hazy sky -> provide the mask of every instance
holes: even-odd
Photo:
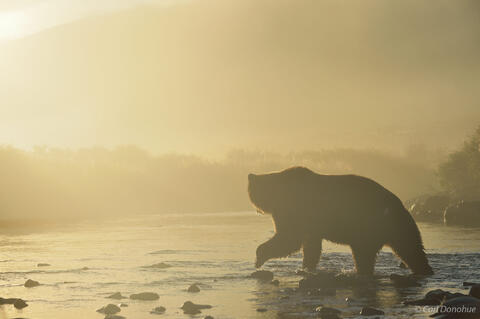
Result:
[[[342,147],[375,148],[400,151],[412,144],[425,144],[435,148],[453,148],[480,123],[480,67],[479,63],[480,13],[478,1],[400,1],[226,0],[181,1],[182,5],[169,5],[178,1],[77,0],[23,1],[14,0],[0,3],[0,94],[0,143],[26,148],[41,145],[76,148],[81,146],[135,144],[155,152],[181,152],[218,155],[233,147],[288,151],[292,150]]]
[[[3,41],[23,36],[41,31],[47,28],[66,23],[92,15],[117,10],[125,9],[143,4],[148,4],[169,5],[180,2],[180,0],[97,0],[2,0],[0,3],[0,41]]]

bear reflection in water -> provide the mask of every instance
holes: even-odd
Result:
[[[248,191],[251,202],[259,212],[272,215],[276,234],[269,240],[258,247],[256,253],[256,268],[261,267],[268,259],[285,257],[301,249],[303,253],[303,267],[311,272],[315,270],[321,255],[323,238],[336,243],[349,245],[352,250],[357,274],[372,275],[377,254],[384,245],[389,246],[416,275],[429,275],[434,273],[427,260],[419,230],[415,222],[398,197],[371,179],[354,175],[321,175],[303,167],[293,167],[279,172],[258,175],[248,174]]]

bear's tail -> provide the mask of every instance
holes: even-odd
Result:
[[[389,245],[397,256],[411,269],[414,274],[423,275],[433,275],[433,270],[429,264],[428,261],[423,244],[420,232],[414,220],[409,212],[401,205],[402,212],[396,216],[397,222],[395,229],[391,234],[394,237],[390,240]]]

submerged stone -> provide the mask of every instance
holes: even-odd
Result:
[[[37,267],[45,267],[52,266],[50,264],[46,263],[39,263],[38,262]]]
[[[143,266],[142,268],[147,268],[160,269],[164,269],[172,267],[171,265],[161,262],[159,263],[147,266]]]
[[[185,301],[181,308],[184,312],[186,314],[196,314],[201,313],[200,309],[209,309],[213,307],[210,305],[194,304],[194,303],[190,301]]]
[[[157,293],[149,292],[141,292],[143,293],[133,294],[130,297],[130,299],[135,300],[139,300],[150,301],[157,300],[159,299],[159,295]]]
[[[329,307],[320,306],[315,309],[315,312],[319,314],[321,317],[329,315],[337,315],[337,316],[341,314],[341,311],[337,309]]]
[[[128,297],[122,296],[120,292],[117,292],[105,298],[114,299],[123,299]]]
[[[108,315],[116,314],[117,313],[121,311],[120,307],[119,307],[116,305],[112,304],[108,304],[108,305],[101,308],[97,310],[97,312],[102,313]]]
[[[437,289],[430,291],[425,295],[425,299],[431,299],[438,300],[440,303],[446,300],[449,300],[453,298],[461,297],[465,296],[464,294],[460,293],[452,293],[448,291],[445,291],[441,289]]]
[[[161,306],[155,308],[149,313],[154,314],[161,314],[165,313],[166,309],[165,307]]]
[[[16,309],[22,309],[28,306],[28,305],[25,301],[21,299],[17,299],[13,304]]]
[[[280,283],[279,280],[272,280],[270,283],[275,286],[279,286]]]
[[[18,299],[19,298],[1,298],[0,296],[0,305],[11,304],[13,305]]]
[[[272,281],[274,276],[273,273],[273,272],[265,270],[260,270],[253,272],[249,277],[263,281],[270,282]]]
[[[39,282],[34,280],[29,279],[24,283],[24,287],[30,288],[39,286],[40,284]]]
[[[195,293],[200,292],[200,288],[195,284],[193,284],[189,286],[187,290],[187,291],[191,293]]]
[[[363,307],[361,311],[360,310],[360,315],[363,316],[382,316],[385,314],[382,310],[374,309],[376,308],[367,307]]]

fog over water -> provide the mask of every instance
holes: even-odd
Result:
[[[247,176],[249,172],[261,173],[296,165],[303,165],[323,174],[358,174],[371,177],[392,190],[404,200],[440,189],[436,175],[436,164],[443,156],[419,147],[403,155],[392,155],[381,151],[345,149],[283,153],[238,150],[229,152],[223,159],[213,160],[198,156],[175,154],[156,156],[132,145],[113,149],[98,148],[87,148],[78,150],[38,148],[33,151],[25,151],[6,147],[0,148],[1,197],[2,219],[14,219],[57,220],[80,219],[145,214],[241,211],[250,210],[251,206],[247,193]]]
[[[427,318],[431,313],[402,304],[435,289],[469,293],[463,282],[480,280],[478,247],[480,215],[460,216],[479,203],[456,207],[450,220],[468,222],[456,227],[443,225],[445,207],[461,200],[480,200],[480,2],[476,0],[404,0],[400,1],[276,0],[6,0],[0,4],[0,319],[27,318],[45,319],[105,317],[95,311],[110,303],[128,303],[119,314],[131,319],[152,318],[153,307],[166,306],[165,318],[187,317],[179,307],[187,300],[213,307],[191,318],[212,314],[216,318],[313,318],[320,304],[342,310],[342,318],[356,318],[364,305],[384,310],[387,318]],[[302,254],[267,261],[263,268],[272,272],[279,285],[247,278],[255,269],[256,247],[276,234],[269,215],[255,214],[247,193],[247,174],[260,174],[298,165],[305,166],[320,174],[359,174],[373,179],[413,206],[434,276],[413,278],[419,285],[398,287],[389,274],[408,275],[410,270],[399,268],[399,259],[387,248],[378,253],[375,275],[362,287],[337,288],[334,295],[322,296],[298,289]],[[350,248],[325,241],[319,268],[348,276],[355,269]],[[366,223],[352,227],[360,241],[373,238],[371,228],[386,234],[400,234],[401,225],[385,232],[383,223]],[[139,301],[128,298],[132,294],[146,291],[159,293],[159,301]],[[21,298],[29,304],[22,310],[15,308],[11,298]],[[117,301],[106,297],[118,291],[127,298]],[[39,280],[39,287],[24,287],[27,279]],[[200,293],[186,292],[190,284],[198,284]],[[419,239],[414,247],[424,257]],[[351,214],[341,222],[353,224]],[[390,218],[388,206],[381,218]],[[283,236],[283,244],[292,237]]]

